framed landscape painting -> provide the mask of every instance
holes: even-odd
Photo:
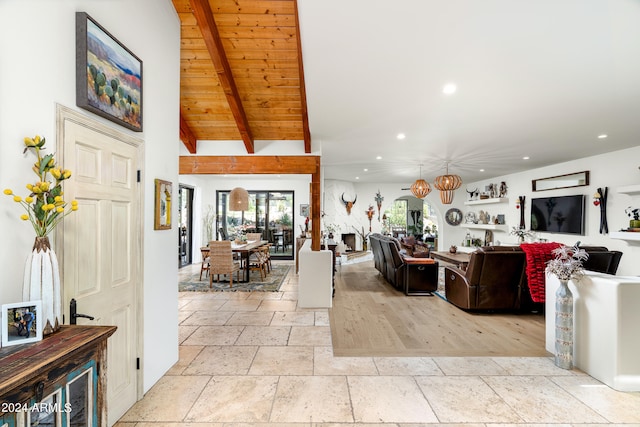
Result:
[[[78,107],[85,109],[130,129],[138,132],[142,132],[142,61],[86,13],[82,12],[76,12],[76,103]]]

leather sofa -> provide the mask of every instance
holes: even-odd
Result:
[[[369,236],[374,257],[374,265],[385,279],[389,283],[397,289],[404,291],[408,295],[429,294],[436,290],[438,285],[438,262],[429,258],[422,258],[410,257],[401,248],[399,241],[392,237],[383,236],[376,233]]]
[[[445,267],[445,289],[447,300],[462,309],[477,310],[543,310],[543,303],[534,303],[531,298],[525,273],[526,259],[524,251],[518,246],[489,246],[481,248],[470,254],[470,261],[465,271],[452,267]],[[584,263],[585,269],[609,274],[616,274],[622,253],[618,251],[610,251],[605,247],[587,246],[581,248],[587,251],[589,258]]]

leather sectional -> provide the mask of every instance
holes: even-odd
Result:
[[[438,288],[438,262],[432,259],[424,257],[410,257],[402,249],[399,241],[394,238],[375,233],[369,237],[374,259],[374,266],[391,285],[409,295],[429,295]]]
[[[505,310],[542,311],[544,303],[533,303],[528,287],[527,278],[525,273],[526,263],[525,252],[518,246],[489,246],[480,248],[471,254],[468,268],[464,271],[454,267],[445,267],[445,291],[447,300],[460,308],[468,310]],[[618,251],[609,251],[606,247],[592,246],[580,247],[588,252],[589,258],[584,264],[584,269],[614,275],[618,267],[622,253]]]

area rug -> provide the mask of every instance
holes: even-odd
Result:
[[[250,280],[246,283],[234,281],[231,289],[228,279],[224,280],[222,275],[220,282],[213,281],[212,288],[209,288],[209,279],[203,275],[203,280],[199,281],[199,272],[195,274],[187,281],[179,282],[179,292],[190,291],[208,292],[213,291],[219,292],[224,291],[228,292],[257,291],[274,292],[279,290],[290,269],[290,265],[282,264],[274,264],[270,272],[263,281],[259,271],[250,271]]]

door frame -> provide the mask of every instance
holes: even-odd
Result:
[[[117,129],[103,124],[66,106],[56,103],[56,153],[60,164],[64,165],[65,122],[72,122],[96,132],[101,133],[136,148],[138,157],[138,163],[135,167],[139,174],[139,182],[137,182],[137,196],[139,201],[138,224],[134,224],[136,239],[136,249],[139,255],[134,261],[139,274],[136,285],[136,333],[137,339],[136,350],[139,360],[144,360],[143,337],[143,313],[144,253],[143,249],[144,235],[144,199],[143,195],[144,183],[144,140],[122,132]],[[64,278],[64,229],[65,221],[63,220],[56,228],[54,246],[60,267],[60,276]],[[137,389],[137,401],[143,397],[143,363],[137,371],[136,383]],[[69,315],[68,301],[63,301],[63,319],[67,319]],[[61,292],[64,296],[64,283],[61,283]]]

